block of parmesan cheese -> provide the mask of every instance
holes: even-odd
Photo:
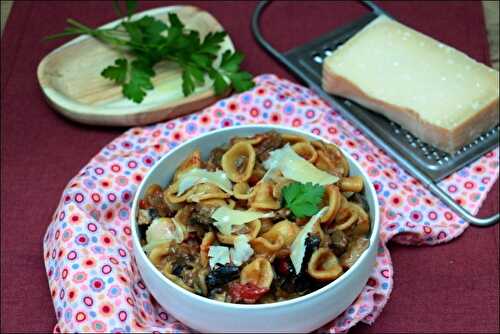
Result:
[[[365,27],[324,60],[322,84],[324,90],[332,94],[345,97],[387,117],[400,125],[425,142],[447,152],[452,153],[485,131],[499,123],[499,72],[477,62],[458,50],[454,49],[385,16],[380,16]]]

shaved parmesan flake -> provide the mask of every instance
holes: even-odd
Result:
[[[204,183],[209,183],[213,184],[217,186],[223,190],[228,193],[232,193],[232,184],[231,182],[223,171],[218,171],[212,172],[202,169],[197,168],[193,168],[180,176],[177,194],[179,196],[186,192],[190,188],[197,184]]]
[[[224,265],[228,263],[230,263],[230,255],[229,248],[225,246],[210,246],[208,254],[209,258],[209,264],[212,269],[218,264]]]
[[[235,266],[240,266],[252,256],[254,252],[251,246],[249,245],[247,236],[240,235],[234,239],[234,248],[230,248],[230,255],[231,261]]]
[[[158,246],[171,241],[171,239],[157,239],[159,240],[154,240],[146,244],[143,248],[144,251],[149,254],[152,250]]]
[[[314,184],[325,185],[336,183],[339,179],[338,177],[330,174],[319,169],[305,159],[300,156],[293,150],[289,144],[287,144],[283,147],[271,152],[269,158],[263,163],[264,167],[268,170],[276,169],[280,170],[284,177],[298,182],[305,183],[310,182]]]
[[[234,210],[226,206],[224,206],[216,209],[211,216],[215,221],[213,224],[218,228],[220,232],[226,235],[230,235],[232,230],[232,225],[242,225],[261,218],[268,218],[272,217],[275,213],[266,213],[254,211],[250,211]]]
[[[305,253],[305,242],[308,234],[313,232],[315,225],[324,214],[324,213],[328,211],[328,207],[325,207],[312,217],[309,221],[302,229],[297,236],[293,242],[291,246],[291,253],[290,257],[296,273],[298,275],[301,269],[303,260]]]
[[[268,169],[267,171],[263,176],[259,182],[264,181],[266,181],[276,179],[280,172],[280,169],[275,167]]]
[[[146,231],[146,238],[147,244],[143,248],[146,252],[150,252],[154,248],[159,245],[170,241],[174,241],[178,243],[183,242],[185,234],[181,226],[174,219],[168,218],[155,218]]]

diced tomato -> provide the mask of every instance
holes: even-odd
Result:
[[[251,283],[244,284],[236,282],[231,282],[229,285],[229,294],[232,302],[243,302],[248,304],[252,304],[257,302],[265,293],[269,291],[269,288],[262,288],[255,285]]]
[[[288,257],[277,258],[277,271],[283,276],[288,276],[291,274],[293,274],[293,269],[291,266],[291,264]]]
[[[139,202],[139,208],[141,209],[145,209],[149,208],[149,206],[147,202],[143,199],[142,198]]]

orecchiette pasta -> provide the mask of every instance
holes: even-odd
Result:
[[[284,246],[289,247],[296,237],[300,230],[300,229],[297,225],[293,223],[288,220],[283,220],[273,225],[271,229],[261,236],[269,240],[275,239],[279,236],[283,237]]]
[[[223,191],[215,185],[208,183],[201,183],[203,184],[198,184],[193,187],[189,192],[188,190],[188,195],[185,199],[189,202],[199,202],[204,200],[217,199],[223,199],[231,197],[229,194]]]
[[[177,169],[174,175],[173,180],[174,182],[177,181],[182,174],[194,168],[200,168],[202,164],[201,154],[199,150],[200,149],[196,149],[185,159]]]
[[[370,219],[363,201],[363,178],[349,174],[349,165],[341,150],[334,145],[318,141],[310,141],[300,136],[268,132],[249,137],[231,137],[228,145],[216,148],[208,153],[208,159],[204,161],[199,150],[192,151],[177,168],[171,181],[166,187],[151,185],[140,202],[137,217],[141,243],[149,259],[162,274],[176,284],[189,291],[215,300],[237,303],[275,302],[304,295],[336,279],[352,266],[368,246],[368,235],[370,231]],[[299,176],[314,179],[309,173],[330,177],[327,182],[300,182]],[[315,186],[314,190],[305,196],[296,190]],[[280,155],[289,162],[283,165],[273,159]],[[307,167],[308,173],[301,173],[297,166]]]
[[[149,258],[152,263],[158,268],[160,268],[164,265],[164,261],[170,250],[170,246],[171,242],[166,242],[160,245],[159,245],[153,249],[149,255]]]
[[[336,186],[332,185],[328,185],[325,187],[326,205],[328,206],[328,210],[324,216],[320,220],[321,223],[326,223],[330,222],[335,218],[340,207],[342,202],[342,197],[339,190]]]
[[[263,288],[269,288],[273,280],[273,270],[270,262],[266,259],[262,257],[258,257],[244,267],[241,273],[241,283],[251,283],[258,287]]]
[[[276,254],[285,244],[284,239],[280,234],[273,234],[265,237],[263,236],[256,238],[251,241],[251,245],[257,255],[265,257],[272,262]]]
[[[255,151],[250,142],[246,141],[242,141],[233,145],[222,157],[222,167],[227,176],[231,181],[236,182],[245,182],[251,177],[252,173],[255,163]]]
[[[363,188],[363,180],[361,176],[352,176],[350,177],[344,177],[339,180],[339,187],[342,192],[361,192]]]
[[[249,199],[250,205],[251,208],[256,209],[268,210],[269,209],[278,209],[280,206],[279,200],[273,196],[274,187],[274,183],[270,181],[260,181],[254,188],[252,194]]]
[[[307,141],[304,137],[296,135],[288,134],[282,134],[281,136],[285,142],[293,144],[300,142],[307,142]]]
[[[342,267],[339,263],[337,258],[331,250],[327,248],[318,248],[312,255],[310,260],[308,264],[308,273],[314,278],[318,280],[325,281],[331,281],[337,278],[341,275],[343,271]]]
[[[256,238],[261,228],[261,222],[257,219],[246,224],[238,227],[232,231],[231,235],[225,235],[221,233],[217,233],[217,237],[220,242],[224,244],[230,244],[230,245],[234,244],[234,240],[240,235],[245,235],[248,240],[252,240]]]
[[[315,148],[308,142],[299,142],[295,144],[292,147],[296,153],[308,161],[312,163],[313,163],[317,160],[318,154]]]
[[[208,264],[209,257],[208,256],[209,249],[216,239],[216,235],[212,232],[207,232],[204,236],[201,242],[200,247],[200,261],[202,265],[202,266],[206,267]]]
[[[233,189],[233,194],[236,199],[243,200],[248,200],[251,196],[252,195],[250,187],[247,182],[240,182],[236,184],[235,185]]]

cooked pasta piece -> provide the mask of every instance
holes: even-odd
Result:
[[[349,172],[349,166],[347,160],[344,156],[342,152],[334,145],[330,144],[326,144],[319,141],[315,141],[311,143],[316,149],[318,156],[316,160],[315,165],[319,168],[323,170],[331,173],[340,177],[344,176],[348,176]]]
[[[253,192],[249,199],[250,207],[254,209],[268,210],[273,209],[277,209],[280,207],[280,203],[278,199],[273,197],[274,183],[270,181],[260,181],[254,188]]]
[[[337,216],[335,218],[335,225],[336,225],[335,229],[340,230],[345,230],[356,224],[359,218],[359,213],[356,207],[354,207],[352,203],[344,200],[342,205],[338,212]]]
[[[245,182],[251,177],[252,173],[255,163],[255,151],[251,144],[247,141],[243,141],[235,144],[222,156],[222,167],[224,171],[227,175],[230,180],[234,182]]]
[[[363,188],[363,180],[361,176],[351,176],[349,177],[344,177],[339,180],[339,187],[342,192],[361,192]]]
[[[325,214],[320,220],[321,223],[329,223],[334,220],[341,206],[342,200],[342,196],[339,190],[336,186],[332,185],[326,185],[325,188],[325,193],[324,197],[326,200],[324,204],[328,206],[328,210]]]
[[[300,230],[300,229],[297,225],[293,223],[288,220],[283,220],[273,225],[274,226],[270,230],[262,234],[262,238],[263,237],[269,240],[275,239],[279,236],[283,237],[284,246],[289,247],[295,239]]]
[[[216,234],[218,239],[221,243],[226,244],[233,245],[235,240],[238,236],[242,235],[246,236],[248,240],[252,240],[256,238],[261,228],[261,223],[259,219],[257,219],[246,224],[234,226],[230,235],[228,235],[221,233]]]
[[[307,142],[307,141],[304,137],[296,135],[288,134],[283,134],[281,135],[283,139],[286,143],[288,143],[293,144],[301,142]]]
[[[216,239],[215,235],[214,233],[210,231],[205,234],[201,242],[200,247],[200,261],[202,266],[207,267],[208,265],[209,257],[208,255],[210,246],[212,246],[212,245]]]
[[[193,187],[187,194],[186,200],[189,202],[198,202],[206,200],[215,199],[225,199],[230,197],[230,194],[225,192],[215,185],[208,183],[204,183],[202,184],[198,184]]]
[[[251,283],[259,287],[264,288],[268,288],[271,286],[273,279],[273,270],[270,262],[266,259],[262,257],[258,257],[243,268],[241,274],[241,283]]]
[[[308,273],[314,278],[321,281],[330,281],[334,280],[340,276],[343,271],[342,267],[339,263],[337,258],[331,250],[327,248],[320,248],[314,252],[311,257],[308,264]]]
[[[178,195],[178,192],[179,182],[177,179],[177,181],[171,184],[164,192],[164,198],[169,202],[175,204],[179,204],[186,201],[188,197],[191,193],[191,191],[186,192],[181,195]]]
[[[233,194],[236,199],[243,200],[248,200],[252,195],[252,191],[247,182],[240,182],[236,184],[235,185],[233,189]]]
[[[292,145],[292,149],[299,155],[310,162],[310,163],[314,163],[318,157],[318,153],[317,153],[315,148],[308,142],[299,142]]]
[[[351,232],[352,235],[356,236],[360,236],[365,235],[369,233],[370,227],[369,217],[365,210],[358,204],[354,203],[351,202],[351,206],[357,211],[358,216],[358,220]]]
[[[285,242],[283,237],[279,234],[272,234],[265,237],[263,236],[256,238],[251,241],[251,245],[254,250],[256,255],[265,257],[271,262],[273,261],[278,251],[284,246]]]
[[[149,259],[157,268],[161,268],[165,265],[164,261],[169,253],[170,252],[171,242],[169,241],[163,243],[152,249],[152,250],[149,255]]]
[[[181,175],[186,172],[193,168],[200,168],[202,167],[202,163],[201,154],[199,149],[195,149],[181,164],[177,169],[174,175],[173,180],[174,182],[177,181],[180,176]]]

